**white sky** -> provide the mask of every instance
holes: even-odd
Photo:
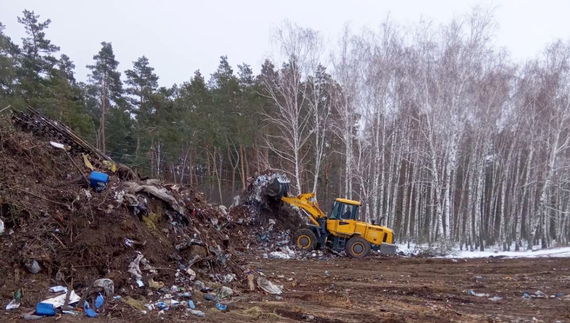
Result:
[[[464,0],[294,0],[281,1],[261,0],[170,0],[156,1],[144,0],[101,0],[95,1],[65,0],[0,0],[0,20],[6,27],[5,33],[20,45],[25,29],[16,21],[24,9],[32,10],[41,15],[40,20],[51,19],[52,23],[47,31],[47,37],[74,61],[78,80],[85,80],[88,72],[84,65],[92,64],[92,56],[98,52],[102,41],[112,42],[121,72],[132,67],[132,61],[143,55],[147,56],[159,77],[160,85],[167,86],[189,80],[195,70],[200,69],[206,79],[216,70],[221,55],[227,55],[233,67],[244,62],[250,64],[256,73],[262,61],[271,52],[270,31],[285,19],[321,32],[325,38],[334,39],[347,21],[355,27],[363,26],[376,27],[389,13],[397,23],[416,23],[422,16],[437,23],[445,23],[454,16],[469,12],[471,7],[480,1]],[[492,3],[499,6],[496,12],[500,28],[497,37],[498,45],[504,46],[515,60],[520,61],[535,57],[548,43],[558,38],[570,40],[570,0],[496,0]]]

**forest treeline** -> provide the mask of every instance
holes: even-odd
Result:
[[[121,68],[110,43],[102,41],[100,51],[94,54],[87,82],[75,80],[73,61],[49,40],[50,19],[42,20],[38,14],[25,10],[18,19],[27,36],[18,43],[6,36],[0,23],[0,109],[9,105],[17,109],[29,105],[62,122],[116,160],[133,167],[140,175],[158,177],[175,183],[200,187],[211,202],[228,204],[247,184],[249,178],[272,169],[288,173],[294,192],[316,191],[321,205],[328,210],[334,196],[361,200],[363,219],[380,221],[394,229],[396,241],[459,243],[463,248],[472,249],[500,245],[505,249],[567,244],[570,236],[570,42],[560,40],[550,43],[535,59],[515,63],[494,41],[498,27],[491,11],[480,8],[439,26],[423,21],[405,27],[387,19],[374,29],[352,30],[348,25],[337,39],[325,41],[320,33],[285,21],[273,34],[278,47],[274,54],[282,60],[265,60],[258,75],[246,62],[233,69],[228,57],[221,56],[217,70],[207,78],[197,70],[185,83],[159,88],[157,75],[145,55]]]

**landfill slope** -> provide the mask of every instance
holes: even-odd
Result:
[[[244,268],[229,239],[230,229],[225,226],[228,216],[225,209],[208,205],[201,193],[191,188],[165,184],[155,180],[141,181],[122,165],[114,164],[114,172],[98,151],[77,145],[75,139],[46,123],[52,121],[18,113],[10,120],[4,118],[0,120],[0,216],[4,229],[0,237],[0,284],[4,299],[9,300],[15,291],[22,290],[21,308],[31,308],[48,296],[47,289],[52,284],[72,285],[76,291],[86,293],[97,278],[108,278],[113,281],[116,296],[131,297],[149,305],[170,292],[171,285],[191,291],[196,279],[216,287],[240,285],[244,278]],[[109,174],[109,183],[103,191],[97,192],[89,186],[87,179],[91,171],[90,167]],[[160,282],[160,288],[149,287],[151,281]],[[198,287],[195,295],[201,295]],[[66,149],[58,148],[62,143]]]

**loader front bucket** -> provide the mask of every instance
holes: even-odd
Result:
[[[281,197],[286,196],[289,191],[289,189],[290,181],[284,180],[278,178],[274,178],[267,186],[266,190],[266,194],[271,197],[277,200],[283,198]]]

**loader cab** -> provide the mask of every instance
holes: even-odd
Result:
[[[328,218],[332,220],[358,220],[358,214],[360,202],[346,199],[337,198],[333,203],[332,210]]]

